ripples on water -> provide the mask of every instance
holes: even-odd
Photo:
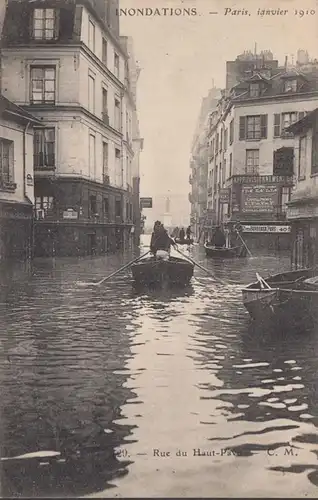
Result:
[[[252,326],[241,302],[241,285],[254,280],[255,272],[273,273],[289,267],[289,257],[267,257],[217,262],[207,259],[196,247],[193,256],[209,267],[218,279],[229,284],[217,283],[197,268],[191,286],[183,290],[161,291],[135,291],[127,272],[100,287],[80,288],[75,285],[77,280],[97,281],[131,258],[127,256],[77,260],[68,259],[36,261],[30,270],[15,266],[2,271],[2,286],[0,294],[1,390],[1,418],[2,496],[82,496],[95,494],[133,496],[177,496],[276,495],[314,494],[318,483],[317,450],[317,354],[318,342],[316,332],[295,335],[288,332],[265,333]],[[217,453],[214,457],[193,457],[193,449],[199,449]],[[170,451],[172,456],[164,458],[154,457],[154,449]],[[19,458],[15,457],[41,450],[43,456]],[[182,458],[174,456],[178,450],[188,455]],[[58,452],[56,457],[45,456],[45,452]]]

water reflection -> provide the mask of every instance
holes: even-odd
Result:
[[[251,323],[241,301],[241,285],[254,280],[256,271],[265,274],[289,268],[289,258],[240,259],[223,262],[206,258],[201,248],[195,248],[191,254],[211,271],[214,278],[197,269],[190,286],[183,289],[134,289],[128,270],[99,287],[78,288],[76,281],[97,281],[131,259],[131,254],[92,259],[63,259],[36,261],[31,268],[8,268],[2,271],[0,305],[1,379],[1,482],[3,496],[153,496],[193,496],[256,495],[313,493],[317,480],[317,396],[316,367],[317,335],[313,332],[296,335],[286,331],[262,332]],[[230,450],[233,455],[201,458],[193,456],[193,449]],[[169,451],[172,459],[164,461],[154,457],[153,448]],[[176,457],[176,449],[189,452],[183,461]],[[4,459],[39,452],[43,454],[11,460]]]

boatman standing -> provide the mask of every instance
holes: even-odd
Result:
[[[176,244],[172,238],[171,239],[166,230],[160,221],[156,221],[154,225],[154,229],[151,237],[150,250],[155,256],[155,257],[159,259],[168,260],[170,251],[171,245],[176,246]]]

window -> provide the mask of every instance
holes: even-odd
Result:
[[[217,154],[219,150],[219,134],[218,132],[216,136],[215,147],[215,153]]]
[[[88,78],[88,108],[91,113],[94,113],[95,111],[95,80],[93,76],[89,75]]]
[[[33,16],[33,38],[37,40],[51,40],[57,37],[57,24],[56,11],[53,9],[34,9]]]
[[[281,211],[282,213],[286,213],[287,211],[287,204],[290,200],[291,196],[291,187],[282,187],[281,190]]]
[[[108,94],[107,89],[103,88],[102,89],[102,118],[104,122],[104,123],[108,124],[109,123],[108,108]]]
[[[286,80],[284,83],[284,92],[297,92],[297,79],[294,79],[290,80]]]
[[[107,142],[103,142],[103,147],[102,145],[103,151],[103,177],[104,183],[109,183],[108,166],[108,144]]]
[[[305,136],[300,138],[299,145],[299,159],[298,174],[298,178],[301,179],[305,179],[306,175],[306,165],[307,145],[307,137]]]
[[[234,138],[234,119],[232,119],[230,123],[230,146],[233,142]]]
[[[50,104],[55,103],[55,84],[56,80],[55,69],[54,67],[31,67],[31,73],[30,77],[31,83],[31,102],[35,104],[46,104],[44,103]]]
[[[240,117],[240,121],[239,140],[257,140],[267,138],[267,115],[256,115],[254,116],[250,116]]]
[[[227,148],[228,134],[228,129],[225,129],[224,134],[224,149],[226,152]]]
[[[45,214],[46,214],[51,210],[53,210],[54,206],[54,197],[50,196],[35,196],[35,206],[36,212],[39,210],[44,210]]]
[[[89,198],[89,205],[90,215],[94,215],[97,214],[97,202],[96,197],[95,195],[91,195]]]
[[[104,216],[108,217],[109,215],[109,200],[108,198],[104,198],[103,201],[103,208]]]
[[[34,129],[34,168],[54,168],[55,164],[55,128],[48,128],[44,129]]]
[[[229,160],[229,178],[233,177],[232,176],[232,153],[230,153]]]
[[[116,53],[114,56],[114,73],[117,78],[119,78],[119,57]]]
[[[274,137],[280,137],[283,133],[287,134],[284,131],[287,127],[299,120],[300,120],[304,117],[305,113],[306,112],[290,112],[286,113],[282,113],[274,114]]]
[[[115,121],[114,125],[115,129],[120,130],[120,102],[119,100],[115,98],[115,114],[114,119]]]
[[[88,46],[92,52],[95,52],[95,25],[90,19],[89,24],[88,42]]]
[[[126,112],[126,138],[128,142],[129,140],[129,115],[127,110]]]
[[[258,174],[259,160],[259,150],[257,149],[248,149],[250,150],[246,150],[246,160],[245,173],[248,174]]]
[[[221,152],[222,151],[223,143],[223,136],[224,132],[222,127],[220,134],[220,147],[219,151]]]
[[[122,215],[122,211],[121,204],[122,206],[121,200],[116,200],[115,203],[115,216],[117,217],[121,217]]]
[[[297,112],[292,112],[288,113],[283,113],[282,116],[282,131],[280,132],[284,133],[286,128],[288,127],[297,121]]]
[[[102,40],[102,61],[105,66],[107,66],[107,54],[108,50],[107,41],[104,37]]]
[[[250,97],[259,97],[260,95],[260,84],[258,83],[251,83],[250,86],[249,91],[250,89]]]
[[[12,184],[14,180],[13,178],[14,170],[13,172],[14,166],[14,145],[13,141],[8,140],[0,138],[0,186],[4,187],[3,184]]]
[[[126,220],[130,219],[129,218],[129,204],[130,203],[126,202]]]
[[[95,136],[92,134],[90,134],[89,137],[89,177],[95,177],[96,171],[95,173],[96,163]]]
[[[318,126],[317,122],[314,122],[313,126],[312,137],[312,158],[311,173],[313,174],[317,174],[318,172]]]

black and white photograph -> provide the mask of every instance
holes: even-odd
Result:
[[[0,0],[0,498],[318,498],[318,0],[309,0],[121,0]]]

